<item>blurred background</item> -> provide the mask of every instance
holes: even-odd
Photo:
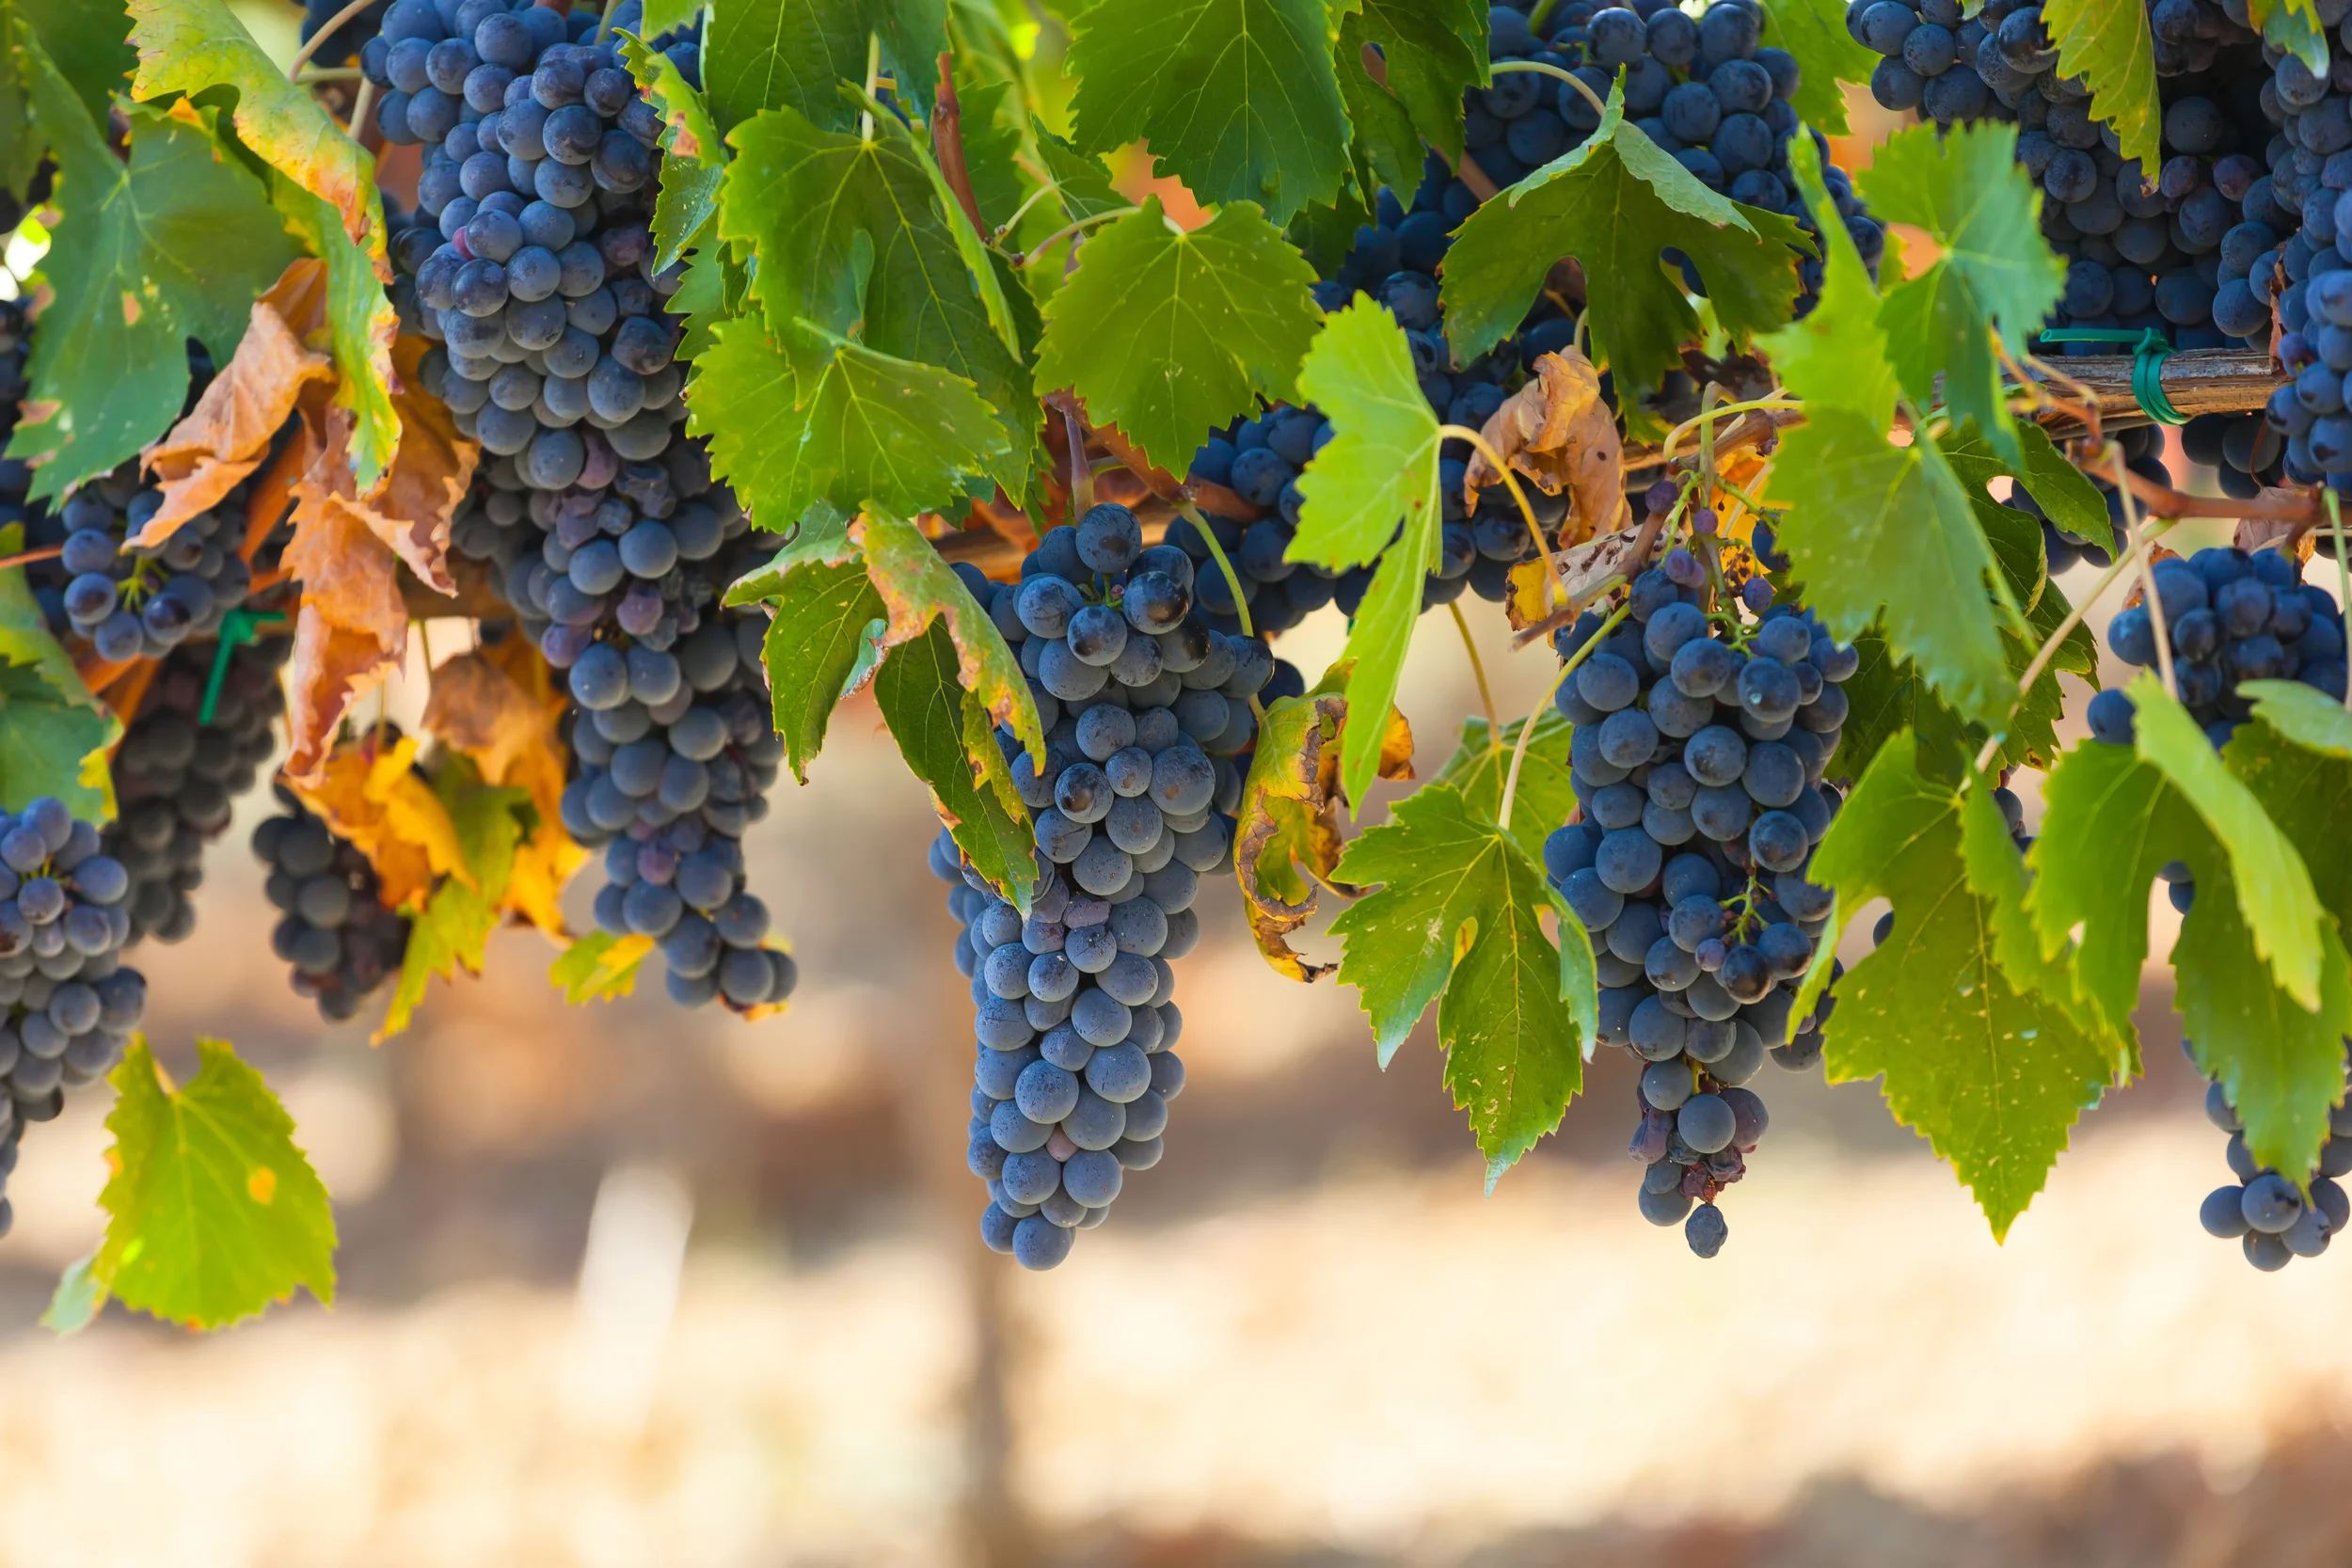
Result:
[[[1281,981],[1254,954],[1230,882],[1203,892],[1204,942],[1179,969],[1189,1089],[1174,1106],[1167,1154],[1056,1274],[1027,1276],[977,1243],[983,1191],[962,1167],[971,1012],[940,885],[925,870],[930,808],[863,699],[837,715],[826,754],[754,833],[755,885],[795,944],[803,980],[788,1013],[754,1026],[645,998],[569,1010],[543,979],[552,951],[529,931],[499,936],[485,978],[436,986],[410,1033],[371,1049],[368,1022],[328,1029],[287,989],[246,834],[270,806],[258,791],[211,854],[193,940],[143,952],[158,1056],[184,1081],[199,1033],[230,1037],[284,1097],[338,1205],[340,1291],[331,1310],[305,1297],[237,1330],[200,1338],[113,1309],[72,1340],[35,1326],[61,1269],[98,1241],[107,1091],[93,1087],[26,1141],[0,1259],[0,1568],[2296,1568],[2352,1561],[2352,1258],[2260,1275],[2197,1225],[2198,1199],[2228,1176],[2156,965],[2142,990],[2147,1076],[2085,1117],[2043,1196],[1996,1247],[1964,1190],[1865,1085],[1765,1070],[1772,1131],[1725,1204],[1732,1240],[1711,1263],[1636,1214],[1631,1068],[1605,1055],[1563,1126],[1490,1195],[1427,1028],[1381,1073],[1352,990]],[[1431,773],[1479,699],[1461,643],[1437,616],[1422,623],[1401,696]],[[1473,625],[1502,712],[1526,712],[1556,666],[1482,612]],[[1311,675],[1343,641],[1327,610],[1281,648]],[[421,661],[389,693],[393,716],[414,722],[425,687]],[[292,7],[237,0],[250,25],[291,33]],[[468,645],[460,626],[432,623],[424,640],[443,658]],[[2153,953],[2169,951],[2178,917],[2156,897]],[[1858,912],[1845,957],[1863,954],[1875,907]],[[1867,160],[1869,120],[1840,161]]]
[[[941,888],[925,868],[930,806],[863,700],[837,716],[827,753],[755,833],[755,884],[797,945],[803,985],[787,1014],[756,1025],[676,1011],[658,996],[567,1010],[543,980],[550,949],[529,931],[497,938],[485,978],[436,986],[413,1031],[373,1050],[364,1026],[323,1029],[268,953],[259,868],[245,847],[262,795],[212,853],[194,939],[145,952],[158,1054],[184,1079],[199,1032],[230,1037],[283,1094],[339,1206],[341,1291],[331,1311],[304,1297],[255,1324],[203,1338],[113,1310],[70,1341],[34,1326],[61,1267],[97,1241],[106,1094],[93,1088],[24,1144],[14,1233],[0,1244],[0,1565],[372,1565],[1417,1564],[2291,1565],[2352,1560],[2346,1259],[2261,1275],[2197,1226],[2197,1200],[2224,1177],[2221,1136],[2202,1120],[2160,967],[2143,993],[2148,1076],[2086,1117],[2045,1194],[1996,1247],[1964,1191],[1865,1085],[1765,1070],[1772,1129],[1725,1206],[1732,1240],[1712,1263],[1637,1217],[1633,1073],[1608,1053],[1557,1134],[1489,1196],[1426,1029],[1381,1073],[1352,990],[1281,981],[1253,953],[1230,883],[1204,895],[1206,941],[1179,969],[1190,1087],[1175,1105],[1167,1153],[1057,1273],[1030,1277],[977,1245],[981,1188],[961,1167],[970,1016]],[[1422,624],[1403,695],[1427,775],[1477,700],[1461,642],[1437,616]],[[1511,655],[1498,617],[1474,618],[1502,708],[1525,712],[1555,666],[1548,650]],[[1287,656],[1316,671],[1343,639],[1328,611],[1285,640]],[[421,668],[390,692],[395,716],[421,700]],[[445,658],[467,640],[437,623],[426,641]],[[2177,926],[2156,899],[2158,955]]]

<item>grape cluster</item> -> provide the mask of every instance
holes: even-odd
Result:
[[[748,1009],[783,1001],[797,978],[790,958],[767,946],[769,911],[745,889],[741,834],[763,816],[784,749],[768,718],[758,612],[721,608],[723,590],[747,565],[748,520],[728,491],[713,484],[704,449],[676,436],[683,376],[675,357],[681,325],[662,309],[680,275],[654,273],[647,220],[658,190],[660,122],[595,19],[490,0],[396,0],[361,63],[389,91],[379,118],[390,140],[427,143],[419,223],[395,237],[396,304],[443,349],[427,357],[426,381],[491,455],[452,530],[459,555],[496,565],[501,593],[579,705],[565,721],[578,767],[563,800],[564,826],[581,843],[604,847],[608,882],[595,903],[600,929],[660,940],[675,1000]],[[691,30],[648,40],[697,84],[700,54]],[[609,29],[642,25],[637,0],[621,0]]]
[[[129,874],[121,863],[103,851],[100,833],[54,797],[43,796],[14,815],[0,813],[0,1188],[15,1161],[15,1145],[26,1122],[51,1120],[61,1111],[64,1089],[96,1080],[120,1062],[130,1034],[144,1015],[147,985],[138,972],[121,964],[121,950],[130,935]],[[9,1227],[10,1206],[0,1195],[0,1234]]]
[[[658,458],[684,416],[677,325],[660,309],[681,273],[653,274],[649,219],[658,182],[660,115],[639,92],[613,41],[598,41],[598,18],[502,0],[395,0],[380,35],[362,50],[362,68],[385,91],[376,119],[388,140],[427,148],[419,187],[420,221],[394,236],[395,259],[406,275],[394,298],[414,328],[441,346],[427,356],[422,380],[453,411],[459,428],[492,453],[511,457],[534,490],[605,489],[625,464]],[[699,82],[698,46],[676,40],[665,51],[690,81]],[[625,0],[612,18],[617,27],[640,25],[639,7]]]
[[[1745,0],[1720,0],[1696,20],[1662,0],[1603,8],[1573,0],[1554,10],[1497,6],[1490,10],[1489,54],[1495,62],[1534,61],[1573,72],[1604,102],[1623,67],[1628,116],[1703,182],[1740,201],[1790,214],[1810,233],[1815,222],[1788,176],[1787,145],[1799,121],[1789,99],[1799,84],[1798,64],[1786,51],[1760,46],[1761,13]],[[1478,207],[1478,194],[1433,152],[1409,206],[1385,189],[1334,276],[1315,287],[1318,305],[1336,311],[1359,291],[1380,301],[1406,332],[1422,394],[1441,420],[1479,430],[1533,372],[1537,359],[1575,342],[1575,319],[1548,295],[1539,298],[1515,336],[1458,367],[1444,330],[1438,274],[1454,230]],[[1234,570],[1255,630],[1277,634],[1329,602],[1352,617],[1373,578],[1369,566],[1338,573],[1284,559],[1299,519],[1298,473],[1329,437],[1329,424],[1312,408],[1279,407],[1216,433],[1194,455],[1187,477],[1236,515],[1206,517]],[[1506,71],[1464,97],[1467,154],[1497,186],[1506,186],[1581,143],[1598,125],[1598,112],[1578,87],[1541,72]],[[1470,444],[1456,437],[1440,453],[1444,518],[1440,565],[1424,585],[1423,609],[1453,602],[1468,590],[1493,603],[1504,597],[1509,568],[1534,555],[1537,546],[1507,489],[1488,488],[1471,509],[1462,504]],[[1883,230],[1863,210],[1842,170],[1826,170],[1833,199],[1867,261],[1874,268],[1883,247]],[[1696,413],[1697,386],[1679,370],[1642,399],[1671,420]],[[1202,573],[1201,611],[1215,629],[1239,630],[1233,592],[1217,573]],[[1566,499],[1534,493],[1529,498],[1548,546],[1565,513]],[[1201,565],[1212,554],[1189,521],[1172,526],[1168,536]],[[1805,259],[1800,314],[1819,296],[1820,261]],[[1613,376],[1602,375],[1604,395],[1617,405]]]
[[[991,1186],[981,1229],[987,1244],[1034,1270],[1054,1267],[1069,1254],[1075,1229],[1100,1222],[1128,1169],[1148,1169],[1159,1161],[1168,1103],[1184,1086],[1171,964],[1199,942],[1195,901],[1201,875],[1230,868],[1243,774],[1257,734],[1251,702],[1272,688],[1278,664],[1263,641],[1215,631],[1196,612],[1193,562],[1171,545],[1144,548],[1140,525],[1127,507],[1105,503],[1046,534],[1015,584],[993,585],[964,565],[957,569],[1019,653],[1045,731],[1045,767],[1036,768],[1008,729],[997,734],[1033,819],[1041,880],[1025,918],[961,862],[947,833],[933,843],[932,870],[954,884],[949,908],[966,927],[955,952],[977,1006],[976,1079],[967,1155],[971,1170]]]
[[[36,547],[60,546],[62,556],[34,564],[30,574],[37,596],[56,635],[83,640],[109,663],[161,657],[183,642],[214,636],[229,611],[244,604],[252,593],[252,572],[240,552],[245,534],[245,489],[242,485],[216,506],[184,522],[159,545],[131,549],[125,543],[163,506],[162,492],[140,483],[135,461],[76,489],[60,507],[33,520],[26,538]]]
[[[1553,832],[1545,844],[1548,876],[1596,944],[1600,1038],[1645,1060],[1633,1153],[1647,1164],[1639,1207],[1656,1225],[1681,1223],[1693,1252],[1712,1258],[1727,1234],[1714,1198],[1740,1177],[1768,1121],[1763,1101],[1745,1085],[1770,1053],[1791,1069],[1817,1063],[1831,998],[1792,1028],[1791,1007],[1833,901],[1804,876],[1840,800],[1823,776],[1848,709],[1839,683],[1856,670],[1859,657],[1755,578],[1740,597],[1755,618],[1706,607],[1708,572],[1696,556],[1678,548],[1630,584],[1618,626],[1593,610],[1554,637],[1562,657],[1582,658],[1554,700],[1573,726],[1570,759],[1581,820]]]
[[[267,869],[264,895],[282,914],[270,935],[273,954],[292,967],[291,985],[296,994],[314,1001],[322,1019],[334,1023],[354,1018],[370,994],[401,969],[409,935],[411,916],[382,904],[380,879],[364,853],[338,837],[281,784],[273,787],[284,813],[259,823],[250,840],[254,852]]]
[[[2109,647],[2120,659],[2143,668],[2158,664],[2156,636],[2168,635],[2177,695],[2218,749],[2251,713],[2250,705],[2238,694],[2239,682],[2259,679],[2296,679],[2341,701],[2346,689],[2345,639],[2342,610],[2325,590],[2300,582],[2296,564],[2279,551],[2208,547],[2186,558],[2170,557],[2154,563],[2152,572],[2163,630],[2145,599],[2118,612],[2108,626]],[[2094,696],[2086,714],[2094,738],[2113,744],[2131,744],[2137,724],[2131,699],[2122,690],[2107,689]],[[2185,882],[2175,882],[2174,900],[2185,909]]]
[[[216,656],[216,644],[183,645],[167,656],[153,676],[114,757],[113,775],[119,809],[117,820],[101,834],[104,850],[129,873],[130,942],[183,940],[193,929],[196,914],[188,895],[202,882],[202,851],[228,828],[234,801],[254,786],[276,747],[272,726],[286,705],[278,675],[293,649],[290,637],[266,637],[230,650],[210,721],[202,718],[203,699]]]
[[[561,802],[564,827],[581,844],[604,847],[607,880],[594,906],[600,929],[660,941],[672,998],[688,1006],[721,1000],[739,1011],[785,1000],[798,977],[789,956],[767,947],[769,911],[746,887],[742,834],[764,816],[785,749],[771,723],[762,660],[764,619],[757,610],[723,610],[723,588],[753,562],[748,521],[727,489],[713,484],[701,443],[678,442],[657,463],[626,465],[610,492],[529,490],[507,458],[489,464],[453,525],[453,546],[463,556],[492,563],[521,626],[565,678],[574,705],[564,728],[577,765]],[[659,576],[631,574],[628,562],[641,568],[659,556]],[[611,578],[629,578],[628,589],[616,594]]]
[[[2064,293],[2047,325],[2159,330],[2177,349],[2267,345],[2274,301],[2292,328],[2302,311],[2284,303],[2334,236],[2333,186],[2317,206],[2327,158],[2352,146],[2352,122],[2340,97],[2328,108],[2328,84],[2258,39],[2242,1],[2159,0],[2149,8],[2160,97],[2162,163],[2153,174],[2121,153],[2117,133],[2092,117],[2089,84],[2058,73],[2057,52],[2040,5],[1993,0],[1966,18],[1956,0],[1851,0],[1845,18],[1850,34],[1883,57],[1870,84],[1877,101],[1892,110],[1916,110],[1942,125],[1992,118],[2019,125],[2017,157],[2043,190],[2042,232],[2069,263]],[[2115,343],[2073,343],[2049,347],[2073,355],[2116,354]],[[2238,473],[2261,473],[2279,452],[2257,453],[2241,435],[2240,455],[2268,459]]]
[[[2203,1104],[2207,1117],[2229,1136],[2225,1158],[2236,1180],[2210,1192],[2201,1206],[2201,1224],[2215,1238],[2240,1240],[2249,1263],[2267,1273],[2283,1268],[2294,1257],[2317,1258],[2352,1218],[2352,1200],[2335,1179],[2352,1171],[2352,1102],[2330,1111],[2330,1135],[2321,1151],[2319,1172],[2310,1182],[2308,1196],[2279,1172],[2258,1166],[2247,1145],[2242,1123],[2221,1083],[2210,1082]],[[2195,1066],[2194,1049],[2185,1039],[2183,1047]]]

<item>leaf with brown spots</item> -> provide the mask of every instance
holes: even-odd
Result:
[[[849,527],[850,537],[865,553],[868,576],[886,610],[887,626],[879,644],[884,652],[920,636],[935,618],[944,618],[957,649],[960,679],[996,722],[1010,729],[1041,768],[1045,747],[1036,705],[1019,663],[991,618],[933,546],[913,524],[869,505]],[[1016,796],[1008,809],[1021,810]]]
[[[1347,719],[1344,665],[1334,669],[1312,693],[1280,700],[1267,710],[1242,798],[1235,840],[1236,871],[1252,936],[1270,966],[1290,979],[1311,983],[1336,966],[1310,963],[1289,944],[1288,937],[1306,924],[1317,906],[1318,883],[1352,897],[1357,890],[1333,880],[1333,869],[1344,848],[1338,819],[1346,803],[1339,777],[1342,737]],[[1411,733],[1402,713],[1391,708],[1380,751],[1378,778],[1402,781],[1411,779]]]
[[[1487,420],[1482,434],[1511,470],[1531,479],[1548,495],[1570,494],[1570,517],[1561,526],[1561,544],[1571,546],[1614,528],[1623,506],[1623,447],[1611,409],[1600,395],[1598,372],[1582,355],[1572,349],[1542,356],[1536,362],[1537,378],[1525,385]],[[1475,507],[1481,488],[1503,483],[1501,473],[1483,452],[1472,453],[1465,480],[1466,505]]]
[[[225,87],[237,94],[232,119],[239,138],[253,153],[335,210],[349,239],[366,252],[379,279],[389,283],[392,275],[385,248],[385,221],[372,157],[326,110],[308,88],[292,83],[258,44],[226,0],[128,0],[132,42],[139,56],[131,93],[142,101],[178,92],[193,96]]]

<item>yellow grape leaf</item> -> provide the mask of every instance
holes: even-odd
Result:
[[[592,1001],[608,1001],[632,994],[641,965],[657,945],[653,938],[636,933],[617,937],[599,929],[574,942],[549,966],[548,980],[564,992],[566,1004],[577,1006]]]

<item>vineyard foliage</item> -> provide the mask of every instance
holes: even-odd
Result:
[[[839,705],[866,692],[952,834],[956,875],[1022,912],[1064,898],[1029,792],[1075,712],[1044,694],[1019,562],[1051,530],[1114,501],[1191,553],[1184,587],[1233,648],[1259,630],[1229,556],[1279,511],[1288,544],[1252,570],[1331,580],[1351,621],[1339,662],[1235,697],[1228,858],[1253,939],[1280,974],[1356,988],[1383,1067],[1433,1008],[1445,1081],[1495,1180],[1561,1122],[1603,1037],[1612,950],[1573,911],[1546,839],[1590,804],[1568,694],[1527,716],[1396,713],[1402,673],[1452,564],[1453,532],[1487,490],[1543,545],[1510,569],[1506,611],[1521,629],[1610,614],[1675,537],[1708,564],[1704,606],[1746,647],[1730,602],[1800,604],[1830,645],[1855,651],[1822,767],[1848,788],[1802,876],[1833,898],[1793,1005],[1834,1080],[1875,1080],[2005,1236],[2044,1185],[2080,1116],[2141,1069],[2134,1017],[2158,879],[2197,890],[2172,953],[2174,1007],[2258,1165],[2313,1192],[2352,1036],[2352,865],[2334,829],[2352,790],[2352,717],[2312,685],[2249,680],[2247,720],[2217,746],[2162,664],[2131,685],[2129,736],[2067,743],[2061,711],[2098,685],[2096,646],[2055,580],[2041,517],[2070,537],[2142,530],[2142,502],[2112,499],[2122,455],[2054,379],[2025,376],[2070,279],[2013,123],[1921,124],[1893,133],[1849,184],[1823,155],[1877,62],[1836,0],[1761,0],[1763,43],[1792,57],[1788,212],[1740,202],[1644,129],[1635,79],[1489,57],[1497,12],[1466,0],[1180,0],[1172,8],[944,0],[634,0],[576,36],[613,44],[659,124],[646,245],[685,371],[683,423],[771,557],[726,587],[723,607],[766,617],[758,648],[784,767],[808,781]],[[439,663],[421,736],[386,735],[363,696],[396,675],[421,617],[511,622],[508,562],[456,549],[507,460],[447,405],[415,255],[417,158],[381,134],[376,84],[326,51],[293,72],[225,0],[9,0],[0,7],[0,163],[30,344],[6,454],[24,493],[0,558],[0,811],[52,795],[103,828],[157,654],[64,638],[28,580],[27,509],[61,512],[135,464],[162,493],[126,550],[215,511],[237,516],[257,608],[219,620],[213,686],[240,641],[287,637],[283,840],[321,823],[405,934],[376,1037],[393,1037],[510,922],[557,944],[550,981],[574,1005],[629,994],[657,936],[568,927],[558,899],[582,864],[564,736],[591,721],[533,628]],[[300,1287],[333,1297],[327,1198],[261,1077],[210,1039],[184,1087],[137,1041],[119,1068],[105,1241],[61,1286],[53,1322],[86,1323],[107,1297],[192,1325],[234,1323]],[[1431,333],[1379,287],[1331,281],[1430,170],[1469,182],[1463,102],[1527,70],[1583,125],[1577,142],[1448,222]],[[2156,166],[2161,115],[2149,16],[2138,0],[2049,0],[2056,59],[2124,156]],[[1288,404],[1324,422],[1279,503],[1187,471],[1205,441]],[[1552,312],[1573,318],[1525,384],[1465,428],[1429,390]],[[1413,729],[1460,737],[1437,773],[1351,827],[1378,783],[1409,779]],[[2309,0],[2273,0],[2252,21],[2323,65],[2328,45]],[[1831,957],[1857,912],[1887,900],[1892,931],[1849,972]],[[2041,770],[2045,813],[2028,840],[1999,800],[2015,768]],[[2154,583],[2137,531],[2101,591],[2137,597]],[[1898,231],[1866,256],[1841,213],[1856,200]],[[1293,944],[1325,903],[1336,965]],[[1705,418],[1651,388],[1716,383]],[[1666,539],[1635,500],[1673,497]],[[2310,554],[2311,510],[2282,547]]]

